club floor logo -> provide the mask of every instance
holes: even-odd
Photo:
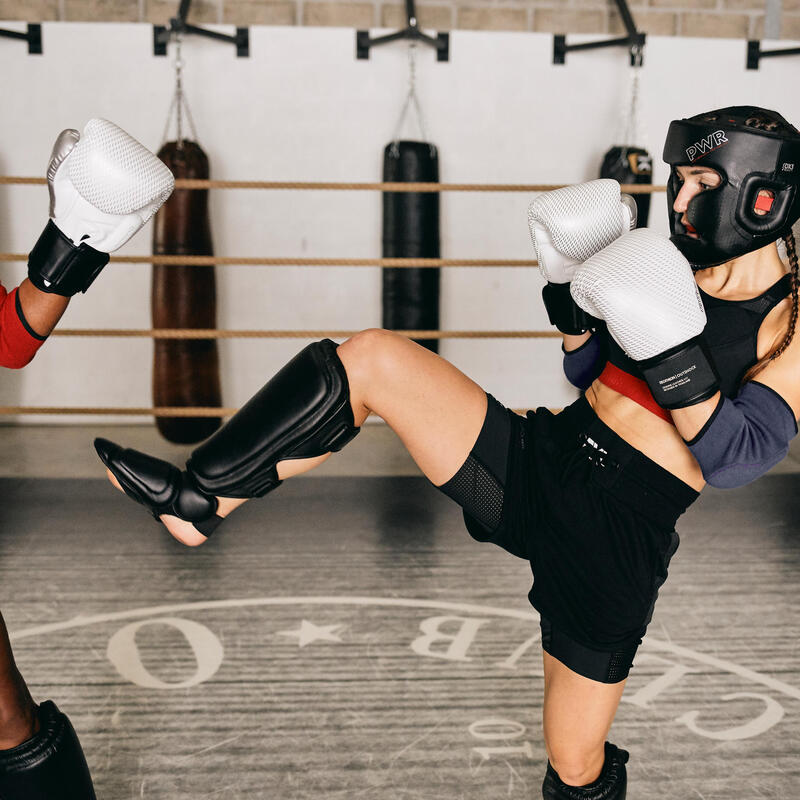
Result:
[[[300,671],[322,653],[328,661],[336,659],[336,648],[346,646],[350,657],[363,662],[378,658],[375,650],[394,653],[389,662],[422,677],[459,679],[473,675],[541,677],[539,621],[532,611],[428,599],[355,596],[281,596],[218,600],[144,607],[65,620],[15,631],[10,636],[16,650],[33,637],[51,637],[90,628],[95,636],[107,639],[106,658],[121,679],[146,690],[183,691],[212,681],[224,664],[236,673],[236,653],[227,654],[224,643],[232,637],[221,632],[225,619],[234,620],[237,627],[258,625],[257,647],[262,648],[265,663],[278,648],[296,650],[291,670]],[[671,721],[699,737],[721,741],[750,739],[766,733],[783,719],[792,701],[800,700],[800,689],[776,678],[725,659],[673,643],[648,634],[637,655],[618,716],[624,717],[627,707]],[[534,758],[533,742],[527,738],[529,725],[501,714],[476,717],[468,726],[467,745],[479,759],[514,756]],[[158,626],[171,628],[180,635],[171,646],[182,651],[184,664],[194,662],[194,669],[181,677],[157,675],[146,666],[137,637]]]

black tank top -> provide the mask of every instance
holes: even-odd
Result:
[[[723,300],[699,291],[707,316],[707,322],[704,335],[719,375],[722,393],[728,397],[735,397],[738,393],[742,379],[749,368],[757,362],[757,337],[761,324],[772,309],[791,292],[791,276],[787,273],[762,294],[755,298],[737,301]],[[637,378],[643,378],[634,361],[629,358],[614,340],[608,336],[609,361],[623,371]]]

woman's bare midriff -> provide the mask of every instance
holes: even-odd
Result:
[[[632,446],[698,492],[706,485],[700,467],[674,426],[650,412],[629,398],[596,380],[586,392],[586,398],[601,421]]]

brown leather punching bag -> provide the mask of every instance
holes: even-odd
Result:
[[[153,395],[155,406],[221,406],[221,395],[217,344],[215,339],[186,340],[154,339]],[[153,265],[152,288],[152,316],[154,328],[193,328],[210,329],[216,327],[216,291],[214,267],[179,265]],[[154,218],[153,255],[213,255],[209,218],[207,190],[176,189]],[[178,179],[207,179],[209,175],[208,157],[196,142],[184,140],[180,143],[168,141],[157,154]],[[178,443],[195,443],[210,436],[221,424],[221,417],[156,417],[158,429],[167,440]]]

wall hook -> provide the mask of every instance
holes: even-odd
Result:
[[[632,15],[625,0],[616,0],[617,6],[627,33],[626,37],[570,45],[566,43],[566,36],[560,34],[554,35],[553,46],[553,64],[565,64],[566,52],[588,50],[607,47],[620,46],[628,47],[630,51],[630,64],[634,67],[642,66],[643,60],[643,51],[647,34],[637,31]]]
[[[189,24],[186,21],[192,0],[181,0],[177,17],[171,18],[169,26],[154,26],[153,37],[154,46],[153,51],[154,56],[167,56],[167,45],[173,36],[179,34],[194,34],[220,41],[231,43],[236,46],[237,57],[249,57],[249,29],[245,27],[237,27],[235,36],[230,36]]]
[[[37,23],[28,23],[26,33],[15,31],[0,29],[0,37],[19,39],[24,40],[28,42],[28,54],[43,54],[42,45],[41,24]]]
[[[747,59],[746,66],[748,70],[758,70],[760,59],[770,57],[794,55],[800,55],[800,48],[787,48],[772,50],[761,50],[759,40],[749,40],[747,43]]]
[[[449,61],[449,33],[440,33],[435,38],[426,34],[419,30],[415,9],[414,0],[406,0],[406,7],[407,27],[394,33],[375,38],[371,38],[368,30],[357,30],[356,35],[356,53],[357,59],[369,59],[370,48],[376,46],[403,39],[418,41],[431,46],[437,51],[437,61]]]

